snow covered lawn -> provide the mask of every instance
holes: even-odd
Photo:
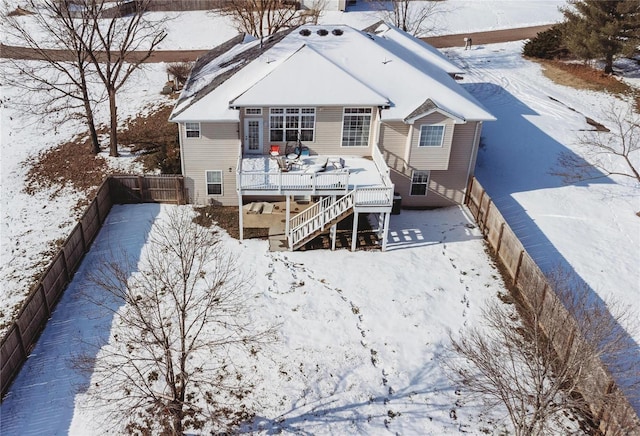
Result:
[[[522,41],[476,47],[472,50],[452,49],[444,51],[452,60],[464,66],[467,72],[462,83],[496,116],[497,121],[484,124],[476,171],[476,176],[541,269],[547,272],[559,267],[572,271],[603,300],[617,300],[631,313],[640,313],[640,219],[636,214],[640,209],[640,186],[635,180],[618,176],[607,177],[569,184],[551,173],[558,168],[558,158],[561,153],[581,154],[577,141],[582,132],[593,128],[586,121],[586,116],[602,123],[605,119],[605,112],[611,105],[624,106],[619,97],[600,92],[581,90],[555,84],[543,76],[539,64],[525,60],[520,56]],[[627,325],[628,332],[640,343],[640,332],[635,325]],[[629,80],[630,85],[640,87],[638,78]],[[612,168],[622,163],[612,159]],[[640,156],[635,156],[638,168]]]
[[[279,323],[279,341],[241,364],[254,374],[255,391],[249,396],[258,417],[249,429],[268,434],[278,430],[307,434],[376,434],[386,430],[406,434],[453,434],[463,430],[495,429],[494,424],[485,422],[478,407],[468,406],[445,375],[441,363],[449,332],[458,332],[463,326],[477,323],[481,307],[504,289],[486,253],[482,237],[461,207],[431,211],[405,211],[391,220],[391,243],[388,252],[348,250],[269,253],[266,241],[250,240],[241,243],[224,235],[223,243],[240,256],[239,266],[255,276],[256,322]],[[161,219],[174,206],[136,205],[115,206],[45,331],[2,406],[2,434],[67,434],[82,435],[99,433],[99,412],[86,407],[90,403],[85,393],[89,380],[69,367],[70,357],[81,351],[83,342],[108,341],[112,319],[81,298],[80,293],[91,289],[86,277],[96,264],[124,248],[134,259],[140,257],[153,220]]]

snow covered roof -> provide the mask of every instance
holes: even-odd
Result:
[[[236,38],[235,44],[225,43],[226,52],[219,46],[198,61],[169,119],[176,122],[197,121],[236,121],[240,118],[236,108],[254,106],[375,106],[384,108],[381,114],[382,120],[401,120],[410,123],[428,100],[438,110],[463,122],[469,120],[495,120],[493,116],[449,76],[462,71],[435,49],[390,25],[380,24],[371,32],[361,31],[346,25],[306,25],[277,34],[265,41],[261,48],[260,41]]]

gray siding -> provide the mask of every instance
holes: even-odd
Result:
[[[185,138],[184,133],[184,125],[180,126],[181,153],[185,180],[190,202],[197,204],[208,204],[237,205],[236,182],[236,168],[240,142],[238,135],[239,128],[238,123],[232,122],[224,123],[201,123],[201,138]],[[206,186],[206,174],[207,170],[221,170],[223,175],[223,195],[207,195]]]

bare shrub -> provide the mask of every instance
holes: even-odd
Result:
[[[538,291],[530,289],[517,312],[512,306],[497,302],[488,305],[483,316],[484,328],[470,328],[451,338],[453,356],[446,364],[454,380],[462,385],[488,408],[505,407],[516,435],[537,435],[572,432],[566,426],[568,417],[580,417],[581,426],[591,423],[598,428],[601,408],[621,400],[613,386],[592,386],[604,380],[598,369],[600,362],[604,362],[610,375],[621,384],[625,392],[637,392],[638,387],[635,345],[621,325],[629,325],[630,316],[618,306],[596,301],[587,286],[576,284],[567,273],[552,273],[551,281],[555,296],[547,286]],[[637,421],[618,423],[624,433],[638,431]]]
[[[185,84],[188,77],[193,67],[193,62],[177,62],[168,64],[166,71],[176,79],[176,86],[179,90]]]
[[[578,137],[577,145],[582,152],[584,158],[568,152],[561,153],[558,159],[559,169],[554,170],[552,174],[561,176],[567,183],[615,175],[631,178],[640,182],[640,116],[634,112],[632,103],[621,109],[612,104],[605,112],[604,124],[607,128],[590,131]]]

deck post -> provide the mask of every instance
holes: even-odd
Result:
[[[240,192],[238,196],[239,206],[239,240],[243,242],[243,205],[242,196]]]
[[[331,241],[331,250],[334,251],[335,251],[336,242],[337,230],[337,224],[333,224],[330,229]]]
[[[289,242],[290,223],[290,209],[291,211],[290,202],[290,195],[286,194],[286,207],[285,228],[285,235],[287,239],[288,243]]]
[[[384,213],[384,224],[382,236],[382,251],[386,251],[388,231],[390,218],[390,214],[391,213],[388,212]]]
[[[358,220],[358,215],[359,215],[357,211],[355,211],[354,214],[353,229],[352,234],[352,238],[351,251],[355,251],[356,250],[357,242]]]

